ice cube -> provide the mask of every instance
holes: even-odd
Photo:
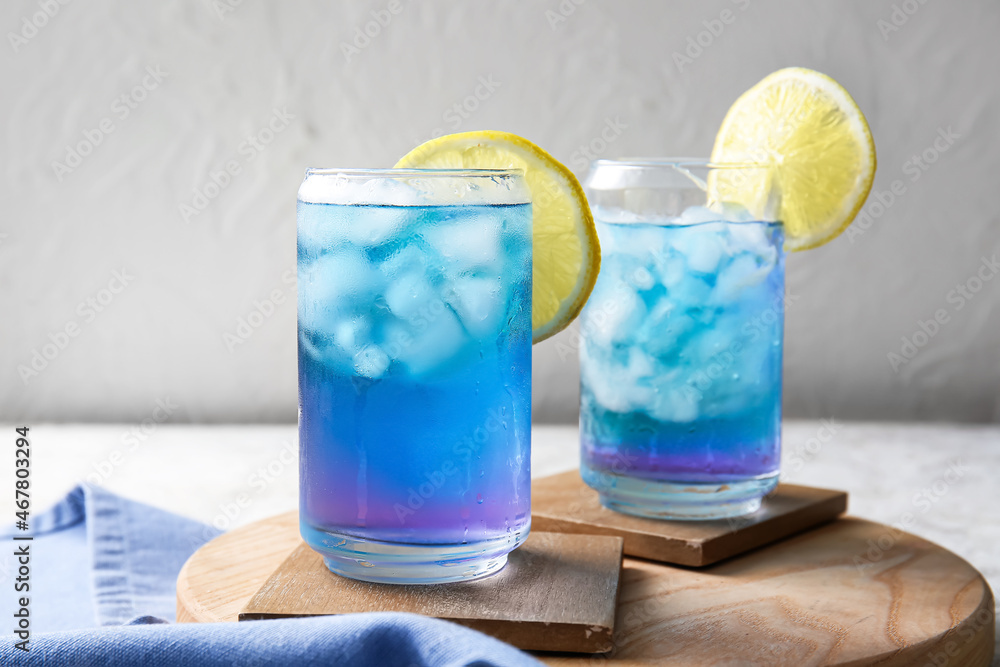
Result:
[[[318,332],[303,330],[300,336],[300,343],[306,354],[331,369],[345,375],[359,374],[372,379],[380,377],[386,372],[391,361],[386,354],[371,342],[371,322],[365,317],[354,317],[332,325],[329,332]]]
[[[298,194],[299,201],[304,202],[350,206],[372,205],[415,206],[423,203],[419,191],[402,180],[374,175],[367,179],[357,176],[350,177],[346,174],[332,173],[328,170],[321,174],[309,174],[299,187]]]
[[[503,250],[500,236],[502,221],[495,215],[489,215],[480,208],[468,212],[461,210],[465,207],[451,207],[450,219],[437,220],[422,230],[421,235],[441,257],[446,273],[453,275],[474,272],[484,272],[490,275],[500,276],[503,266]]]
[[[664,282],[665,272],[668,281],[676,278],[679,270],[684,271],[683,261],[678,261],[679,254],[672,250],[669,243],[671,233],[662,226],[643,224],[622,224],[620,225],[602,225],[598,227],[602,253],[602,276],[623,278],[641,291],[652,289],[658,283]]]
[[[508,299],[501,280],[497,278],[466,277],[454,279],[445,289],[443,293],[445,300],[455,311],[467,331],[476,338],[495,337],[499,332],[506,313]]]
[[[769,276],[774,264],[767,264],[761,265],[759,258],[745,253],[737,256],[727,263],[718,273],[712,296],[714,302],[724,304],[739,298],[745,291],[762,283]]]
[[[639,327],[646,312],[645,302],[639,297],[634,288],[623,281],[605,281],[603,288],[596,298],[593,294],[588,301],[580,326],[597,345],[610,345],[614,342],[624,340],[630,337],[635,329]]]
[[[440,276],[440,258],[430,250],[416,243],[406,243],[384,258],[379,265],[380,272],[389,280],[393,280],[408,273],[425,273],[435,282]]]
[[[636,384],[647,382],[653,377],[656,365],[654,360],[647,354],[638,347],[631,347],[628,351],[628,359],[625,370],[629,384]]]
[[[677,219],[677,224],[684,225],[691,225],[709,222],[721,221],[721,214],[706,207],[700,206],[692,206],[685,209]]]
[[[606,409],[617,412],[626,413],[649,409],[655,396],[651,384],[655,371],[655,362],[646,354],[637,348],[633,347],[629,349],[627,359],[624,363],[602,347],[593,345],[592,341],[583,340],[581,344],[581,377],[588,389],[593,393],[596,400]]]
[[[725,202],[716,203],[711,206],[712,210],[716,211],[716,219],[739,223],[747,222],[751,222],[756,219],[750,211],[744,206],[737,203]]]
[[[630,403],[614,378],[614,371],[602,363],[581,357],[581,376],[583,384],[594,396],[595,401],[605,409],[613,412],[626,413],[631,411]]]
[[[726,244],[729,254],[734,255],[744,252],[760,257],[765,261],[769,259],[772,264],[777,256],[777,249],[774,242],[769,236],[767,227],[761,223],[742,223],[728,226]]]
[[[631,224],[601,225],[598,229],[601,247],[610,257],[619,254],[634,258],[640,258],[644,262],[647,257],[662,252],[664,248],[664,231],[662,227],[648,224],[633,223]]]
[[[644,319],[636,334],[636,339],[643,348],[655,357],[660,358],[676,356],[680,340],[685,336],[696,326],[696,322],[680,308],[669,298],[662,298],[650,309],[648,316]]]
[[[682,388],[673,388],[657,394],[657,399],[649,413],[653,418],[662,421],[681,423],[686,423],[696,420],[699,416],[700,394],[694,387],[684,387]]]
[[[683,256],[689,270],[700,273],[711,273],[716,270],[724,250],[724,239],[719,230],[713,225],[709,228],[694,228],[679,231],[674,242],[674,248]]]
[[[399,236],[415,217],[412,208],[404,207],[376,206],[362,206],[352,208],[352,214],[347,219],[342,232],[344,237],[349,243],[362,247],[370,247],[382,245],[394,237]]]
[[[334,371],[347,375],[352,373],[351,357],[345,353],[343,349],[332,341],[332,337],[318,333],[302,330],[299,337],[299,345],[303,352],[314,361]]]
[[[334,327],[333,332],[333,341],[343,349],[352,355],[368,342],[371,327],[368,319],[357,318],[353,318],[341,322]]]
[[[343,240],[341,228],[343,220],[346,216],[341,217],[336,214],[343,210],[335,211],[333,207],[317,204],[306,204],[299,202],[297,209],[297,243],[300,260],[306,258],[315,259]]]
[[[605,321],[607,316],[605,312],[608,308],[614,308],[618,298],[616,294],[615,286],[618,282],[612,276],[610,272],[600,274],[589,297],[580,315],[580,327],[585,330],[591,327],[596,326],[601,322]]]
[[[426,197],[420,188],[414,186],[414,182],[393,178],[384,178],[376,177],[364,184],[364,191],[358,197],[358,201],[362,203],[374,203],[401,208],[418,206],[427,202]]]
[[[667,288],[667,294],[670,300],[682,308],[687,309],[698,308],[705,305],[712,291],[711,286],[700,276],[685,272],[679,281]]]
[[[684,261],[680,254],[676,252],[667,252],[656,256],[655,270],[659,281],[668,289],[676,285],[683,279],[687,269]]]
[[[395,316],[403,320],[412,320],[426,314],[433,309],[439,309],[443,307],[437,292],[431,285],[422,267],[417,270],[412,270],[406,273],[397,274],[394,279],[385,290],[384,298],[389,308]]]
[[[377,379],[383,376],[391,364],[391,360],[384,350],[373,344],[367,344],[352,357],[353,361],[353,368],[356,373],[364,377],[371,379]]]
[[[718,323],[712,328],[708,328],[698,333],[696,337],[687,344],[692,352],[690,361],[696,364],[703,369],[711,364],[717,364],[725,369],[731,368],[734,362],[734,354],[731,348],[739,330],[733,330]]]
[[[640,290],[648,290],[653,288],[656,282],[653,273],[645,266],[639,265],[631,273],[631,283]]]
[[[358,205],[350,206],[300,203],[298,207],[298,246],[301,254],[318,256],[338,246],[347,245],[364,248],[379,246],[403,234],[405,229],[418,217],[412,207]]]
[[[438,299],[439,307],[434,307],[408,321],[397,321],[388,323],[385,328],[385,340],[382,346],[390,356],[402,362],[411,374],[418,377],[444,371],[463,362],[466,353],[474,347],[454,312]]]
[[[780,325],[775,325],[772,329],[767,330],[757,337],[745,336],[740,338],[744,344],[737,354],[733,367],[733,373],[749,382],[759,383],[763,386],[770,386],[768,378],[776,373],[780,378],[781,368],[781,332]]]
[[[298,283],[298,317],[301,326],[315,332],[326,332],[332,334],[333,328],[342,318],[354,315],[359,307],[371,303],[384,286],[384,279],[372,266],[360,250],[349,247],[342,247],[317,259],[313,262],[299,266]]]

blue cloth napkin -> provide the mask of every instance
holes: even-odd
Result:
[[[6,633],[0,646],[0,664],[89,667],[147,665],[154,667],[185,665],[264,667],[268,665],[335,665],[431,667],[443,666],[496,667],[540,665],[536,660],[512,647],[470,629],[440,620],[402,613],[377,613],[219,624],[175,624],[175,580],[184,562],[198,547],[220,533],[216,529],[94,487],[78,487],[50,510],[32,518],[30,532],[7,530],[0,537],[6,543],[0,569],[0,613],[9,625],[0,632],[16,631],[21,597],[29,597],[30,633],[26,652],[16,647],[23,637]],[[30,555],[28,580],[20,582],[18,551],[26,548]],[[27,583],[31,590],[15,592],[17,583]],[[31,535],[31,540],[12,540]]]

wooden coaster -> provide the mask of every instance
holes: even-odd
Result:
[[[715,565],[699,569],[675,567],[647,560],[624,558],[612,650],[598,659],[609,667],[633,667],[659,665],[819,665],[899,667],[913,665],[989,667],[994,649],[994,600],[986,580],[969,563],[943,548],[890,526],[846,517]],[[293,512],[255,522],[221,535],[199,549],[182,568],[177,581],[177,622],[236,622],[239,612],[301,541],[297,515]],[[539,660],[553,667],[594,667],[594,656],[538,653]],[[570,604],[564,599],[553,599],[550,606]]]
[[[329,572],[318,554],[302,542],[279,567],[239,613],[239,621],[377,611],[408,612],[445,619],[479,630],[522,649],[598,653],[611,650],[622,557],[622,538],[551,533],[533,531],[523,545],[509,555],[507,565],[498,573],[480,580],[427,586],[378,584],[351,580]]]
[[[750,515],[733,519],[705,521],[670,521],[636,517],[609,510],[600,504],[598,493],[584,483],[576,470],[535,480],[532,485],[532,528],[543,531],[614,536],[623,538],[625,555],[689,566],[705,566],[734,556],[835,519],[847,509],[846,492],[780,483],[773,493],[764,499],[761,509]]]

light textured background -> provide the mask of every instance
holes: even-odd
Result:
[[[226,0],[179,0],[159,3],[95,0],[64,5],[35,34],[23,24],[39,11],[39,0],[10,0],[2,5],[0,179],[0,420],[294,421],[295,415],[294,202],[305,166],[386,166],[437,130],[505,129],[536,140],[582,176],[586,162],[580,147],[592,143],[601,155],[706,155],[726,108],[737,95],[775,68],[797,64],[830,73],[851,91],[871,123],[880,156],[875,189],[886,192],[897,178],[905,190],[859,235],[789,259],[788,292],[800,298],[787,312],[785,407],[790,416],[1000,421],[1000,279],[989,282],[959,310],[948,292],[975,275],[982,257],[1000,253],[998,194],[1000,119],[1000,2],[967,0],[790,2],[751,0],[704,2],[403,2],[397,16],[385,13],[389,0],[365,2]],[[534,412],[539,421],[576,419],[577,373],[572,331],[536,348]],[[886,358],[940,308],[951,318],[897,374]],[[185,222],[179,210],[232,158],[242,169],[202,211]],[[105,119],[115,128],[60,182],[52,165]],[[70,322],[80,329],[40,373],[24,381],[17,370]],[[224,336],[273,293],[282,300],[243,343],[227,346]],[[114,100],[140,84],[147,67],[161,68],[166,78],[124,117]],[[916,180],[905,164],[949,128],[959,136]],[[276,108],[295,117],[252,159],[241,143],[267,125]],[[98,312],[87,307],[121,268],[134,278]],[[348,62],[344,49],[374,16],[392,17]],[[606,146],[596,140],[615,119],[628,126]],[[703,46],[688,63],[676,60],[700,35]],[[500,84],[474,100],[481,78]],[[733,12],[731,24],[712,23],[725,8]]]

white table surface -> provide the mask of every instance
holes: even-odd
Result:
[[[963,557],[984,574],[996,592],[1000,578],[1000,426],[978,426],[791,421],[784,425],[783,481],[848,490],[849,514],[890,524],[906,523],[906,530],[937,543]],[[293,425],[227,425],[223,426],[155,425],[61,425],[30,425],[33,512],[37,513],[63,496],[78,480],[89,478],[115,492],[226,529],[297,508],[297,431]],[[533,430],[532,474],[536,478],[577,467],[578,429],[570,426],[536,426]],[[9,439],[8,485],[13,486],[14,425],[2,426]],[[13,493],[4,493],[4,522],[14,521]],[[0,580],[6,580],[5,563],[0,563]]]

